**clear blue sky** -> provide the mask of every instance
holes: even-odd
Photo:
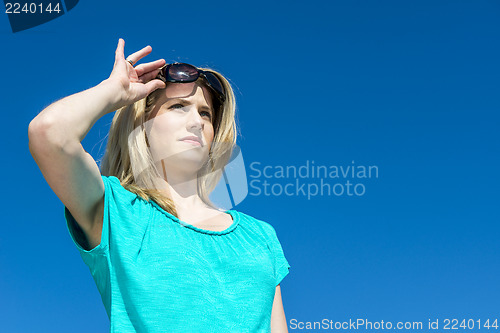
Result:
[[[322,179],[327,184],[363,184],[364,195],[276,195],[250,194],[234,208],[273,224],[292,269],[281,285],[287,319],[305,322],[323,320],[418,321],[460,319],[489,320],[498,319],[500,291],[499,135],[500,5],[498,1],[210,1],[80,1],[74,9],[51,22],[15,34],[11,32],[6,13],[0,21],[3,117],[2,146],[3,200],[4,212],[0,237],[0,319],[2,332],[106,332],[110,325],[93,279],[66,231],[62,204],[49,187],[28,151],[28,123],[44,108],[56,100],[91,87],[110,76],[118,38],[124,38],[126,55],[150,44],[154,50],[144,61],[162,58],[215,68],[233,81],[238,104],[238,121],[243,135],[238,138],[250,181],[258,179],[250,165],[258,161],[262,167],[314,165],[337,166],[378,166],[378,178]],[[96,160],[102,156],[112,114],[99,120],[82,143]],[[273,178],[265,179],[277,189],[299,184],[320,184],[320,178]]]

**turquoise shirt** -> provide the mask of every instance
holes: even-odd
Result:
[[[226,211],[233,219],[232,225],[224,231],[212,231],[201,229],[180,220],[164,210],[154,202],[145,200],[121,186],[119,179],[113,176],[101,176],[105,186],[103,227],[100,245],[90,250],[82,231],[66,206],[64,212],[69,233],[83,260],[89,268],[100,294],[110,321],[110,332],[190,332],[270,332],[270,320],[276,287],[289,272],[290,268],[274,229],[270,224],[235,210]]]

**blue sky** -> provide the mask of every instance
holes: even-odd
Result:
[[[280,286],[287,320],[306,322],[328,319],[339,322],[364,318],[373,322],[419,321],[456,319],[491,320],[498,319],[500,288],[499,140],[500,3],[496,1],[264,1],[242,2],[210,1],[102,2],[81,0],[75,8],[57,19],[25,31],[12,33],[5,13],[0,21],[3,73],[2,93],[5,127],[1,130],[4,191],[3,198],[5,210],[0,237],[0,319],[4,332],[107,332],[109,321],[89,271],[71,241],[63,218],[63,204],[50,189],[28,150],[27,124],[45,107],[59,99],[97,85],[111,74],[118,38],[124,38],[126,55],[151,44],[153,50],[144,62],[161,58],[211,67],[226,75],[234,85],[238,106],[238,122],[242,135],[238,138],[250,183],[250,165],[296,167],[310,163],[328,166],[378,166],[378,177],[347,179],[364,188],[364,195],[291,195],[249,195],[234,208],[273,224],[292,269]],[[83,142],[84,148],[97,159],[103,154],[112,113],[98,120]],[[298,180],[271,178],[267,180],[279,189]],[[318,184],[320,179],[300,178],[301,184]],[[346,179],[323,179],[329,184],[346,183]]]

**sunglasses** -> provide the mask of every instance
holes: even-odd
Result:
[[[215,91],[218,99],[223,103],[226,98],[225,90],[223,85],[217,77],[216,75],[210,72],[199,69],[192,65],[185,63],[174,63],[165,65],[161,68],[159,74],[158,72],[157,78],[165,82],[183,83],[194,82],[201,76],[205,79],[211,89]]]

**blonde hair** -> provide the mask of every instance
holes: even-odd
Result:
[[[109,132],[108,142],[100,167],[101,174],[105,176],[116,176],[120,181],[121,185],[129,191],[148,201],[152,200],[166,211],[177,217],[178,215],[173,201],[160,191],[156,190],[153,182],[155,178],[165,178],[160,176],[148,147],[147,136],[143,125],[147,120],[160,96],[165,93],[165,88],[156,90],[146,97],[134,103],[119,109],[115,112]],[[226,98],[223,105],[219,105],[216,98],[211,94],[215,112],[214,137],[209,153],[209,158],[200,170],[197,178],[198,192],[203,202],[214,208],[219,209],[209,200],[209,195],[215,188],[222,174],[222,170],[229,161],[232,151],[236,144],[238,128],[235,121],[236,105],[233,89],[227,79],[220,73],[209,68],[199,68],[211,72],[218,77],[225,89]],[[202,85],[207,86],[205,80],[197,79]]]

